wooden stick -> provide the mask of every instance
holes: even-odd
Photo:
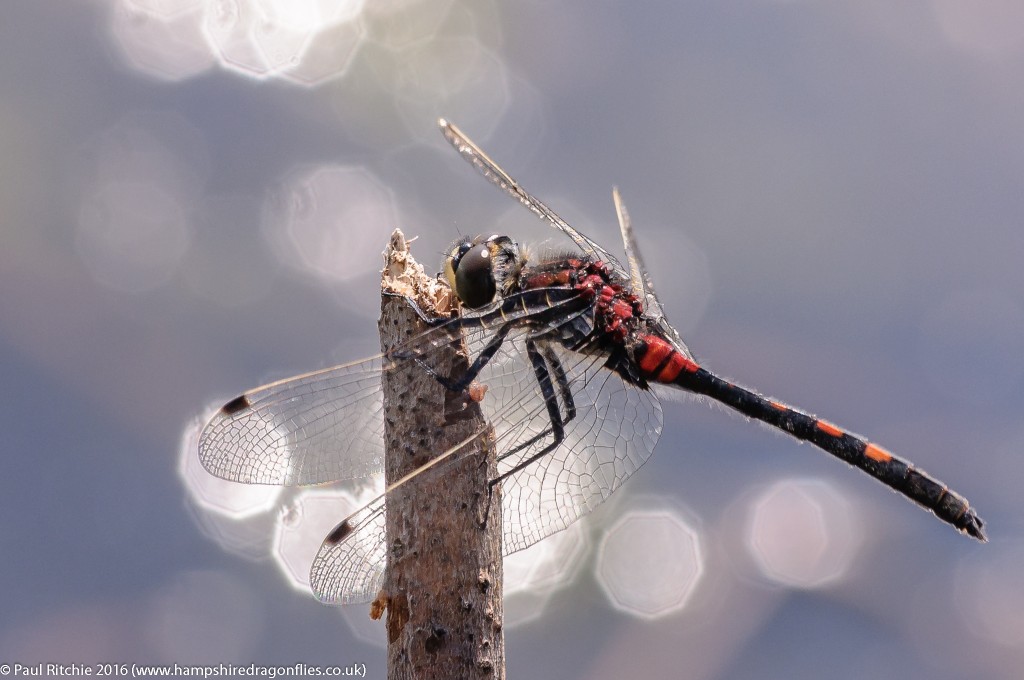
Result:
[[[385,430],[385,470],[388,485],[419,468],[433,458],[480,432],[484,433],[451,460],[425,472],[401,486],[388,500],[386,524],[387,570],[385,590],[374,605],[377,616],[387,607],[388,679],[504,678],[504,653],[502,619],[502,528],[500,488],[489,489],[488,481],[497,475],[493,437],[474,398],[449,392],[416,361],[405,359],[383,375]],[[426,275],[410,254],[404,236],[396,229],[386,250],[381,289],[413,299],[425,313],[448,317],[451,306],[449,290]],[[379,325],[382,352],[389,351],[428,328],[404,298],[384,294]],[[434,351],[427,364],[440,375],[457,376],[469,366],[464,344],[459,334],[446,351]]]

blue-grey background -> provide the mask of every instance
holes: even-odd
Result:
[[[713,560],[701,583],[721,595],[701,601],[701,613],[646,621],[615,610],[587,568],[533,621],[506,633],[509,677],[866,678],[1019,678],[1024,672],[1023,426],[1024,386],[1024,11],[1016,3],[767,1],[644,4],[603,2],[366,2],[321,46],[351,45],[350,60],[322,49],[327,78],[301,85],[266,63],[276,54],[218,41],[218,30],[248,12],[254,32],[272,36],[276,19],[306,31],[305,11],[327,11],[332,4],[183,0],[13,0],[0,23],[0,422],[5,471],[0,477],[0,662],[366,664],[371,677],[384,677],[384,652],[354,637],[338,614],[286,586],[272,565],[225,552],[197,528],[177,466],[182,431],[209,405],[262,382],[374,352],[377,255],[392,227],[401,225],[428,266],[459,233],[507,231],[524,240],[552,238],[544,226],[473,174],[439,138],[435,117],[452,117],[521,181],[586,233],[616,249],[610,187],[621,186],[667,311],[699,358],[713,369],[866,435],[926,468],[967,496],[988,522],[992,543],[980,546],[825,455],[698,403],[666,403],[666,431],[654,459],[629,483],[630,492],[673,498],[696,519]],[[737,536],[744,495],[787,476],[823,478],[847,496],[866,536],[845,577],[820,588],[787,589],[754,576]],[[287,190],[312,167],[352,167],[330,205],[291,205]],[[311,245],[286,229],[286,217],[319,208],[340,215],[332,240]]]

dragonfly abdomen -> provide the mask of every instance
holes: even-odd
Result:
[[[682,374],[691,374],[699,370],[699,366],[691,359],[678,350],[675,346],[658,335],[649,334],[639,336],[633,347],[633,356],[639,367],[641,376],[649,382],[685,386],[677,383],[678,377]]]
[[[983,522],[960,494],[949,489],[945,484],[881,447],[828,422],[725,380],[698,365],[663,338],[650,335],[640,337],[633,352],[642,376],[649,381],[676,386],[714,399],[749,417],[767,423],[801,440],[809,442],[849,464],[859,468],[927,509],[965,534],[984,541]]]

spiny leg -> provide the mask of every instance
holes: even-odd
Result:
[[[538,434],[499,457],[499,462],[518,452],[528,448],[541,439],[551,435],[552,440],[541,450],[489,482],[491,487],[523,469],[558,447],[565,439],[564,426],[577,415],[564,368],[559,360],[545,343],[539,352],[537,348],[538,341],[527,337],[526,346],[549,417],[551,426]],[[563,419],[559,411],[557,400],[551,379],[554,372],[561,393],[566,404],[567,417]],[[551,364],[551,370],[548,369],[545,359]]]
[[[450,392],[460,393],[474,381],[501,347],[514,324],[508,323],[501,327],[492,337],[460,378],[454,380],[449,377],[440,375],[436,370],[429,366],[418,356],[412,358],[426,372]],[[400,355],[397,358],[408,358]]]

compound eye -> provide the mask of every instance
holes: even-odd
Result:
[[[450,246],[448,255],[445,259],[443,265],[444,274],[449,285],[453,292],[456,288],[455,271],[458,267],[461,259],[465,254],[469,250],[473,247],[472,241],[464,238],[455,242]]]
[[[482,243],[468,249],[458,260],[455,266],[455,291],[462,303],[469,308],[477,308],[485,306],[493,300],[496,293],[496,285],[493,271],[490,251],[487,243]]]

